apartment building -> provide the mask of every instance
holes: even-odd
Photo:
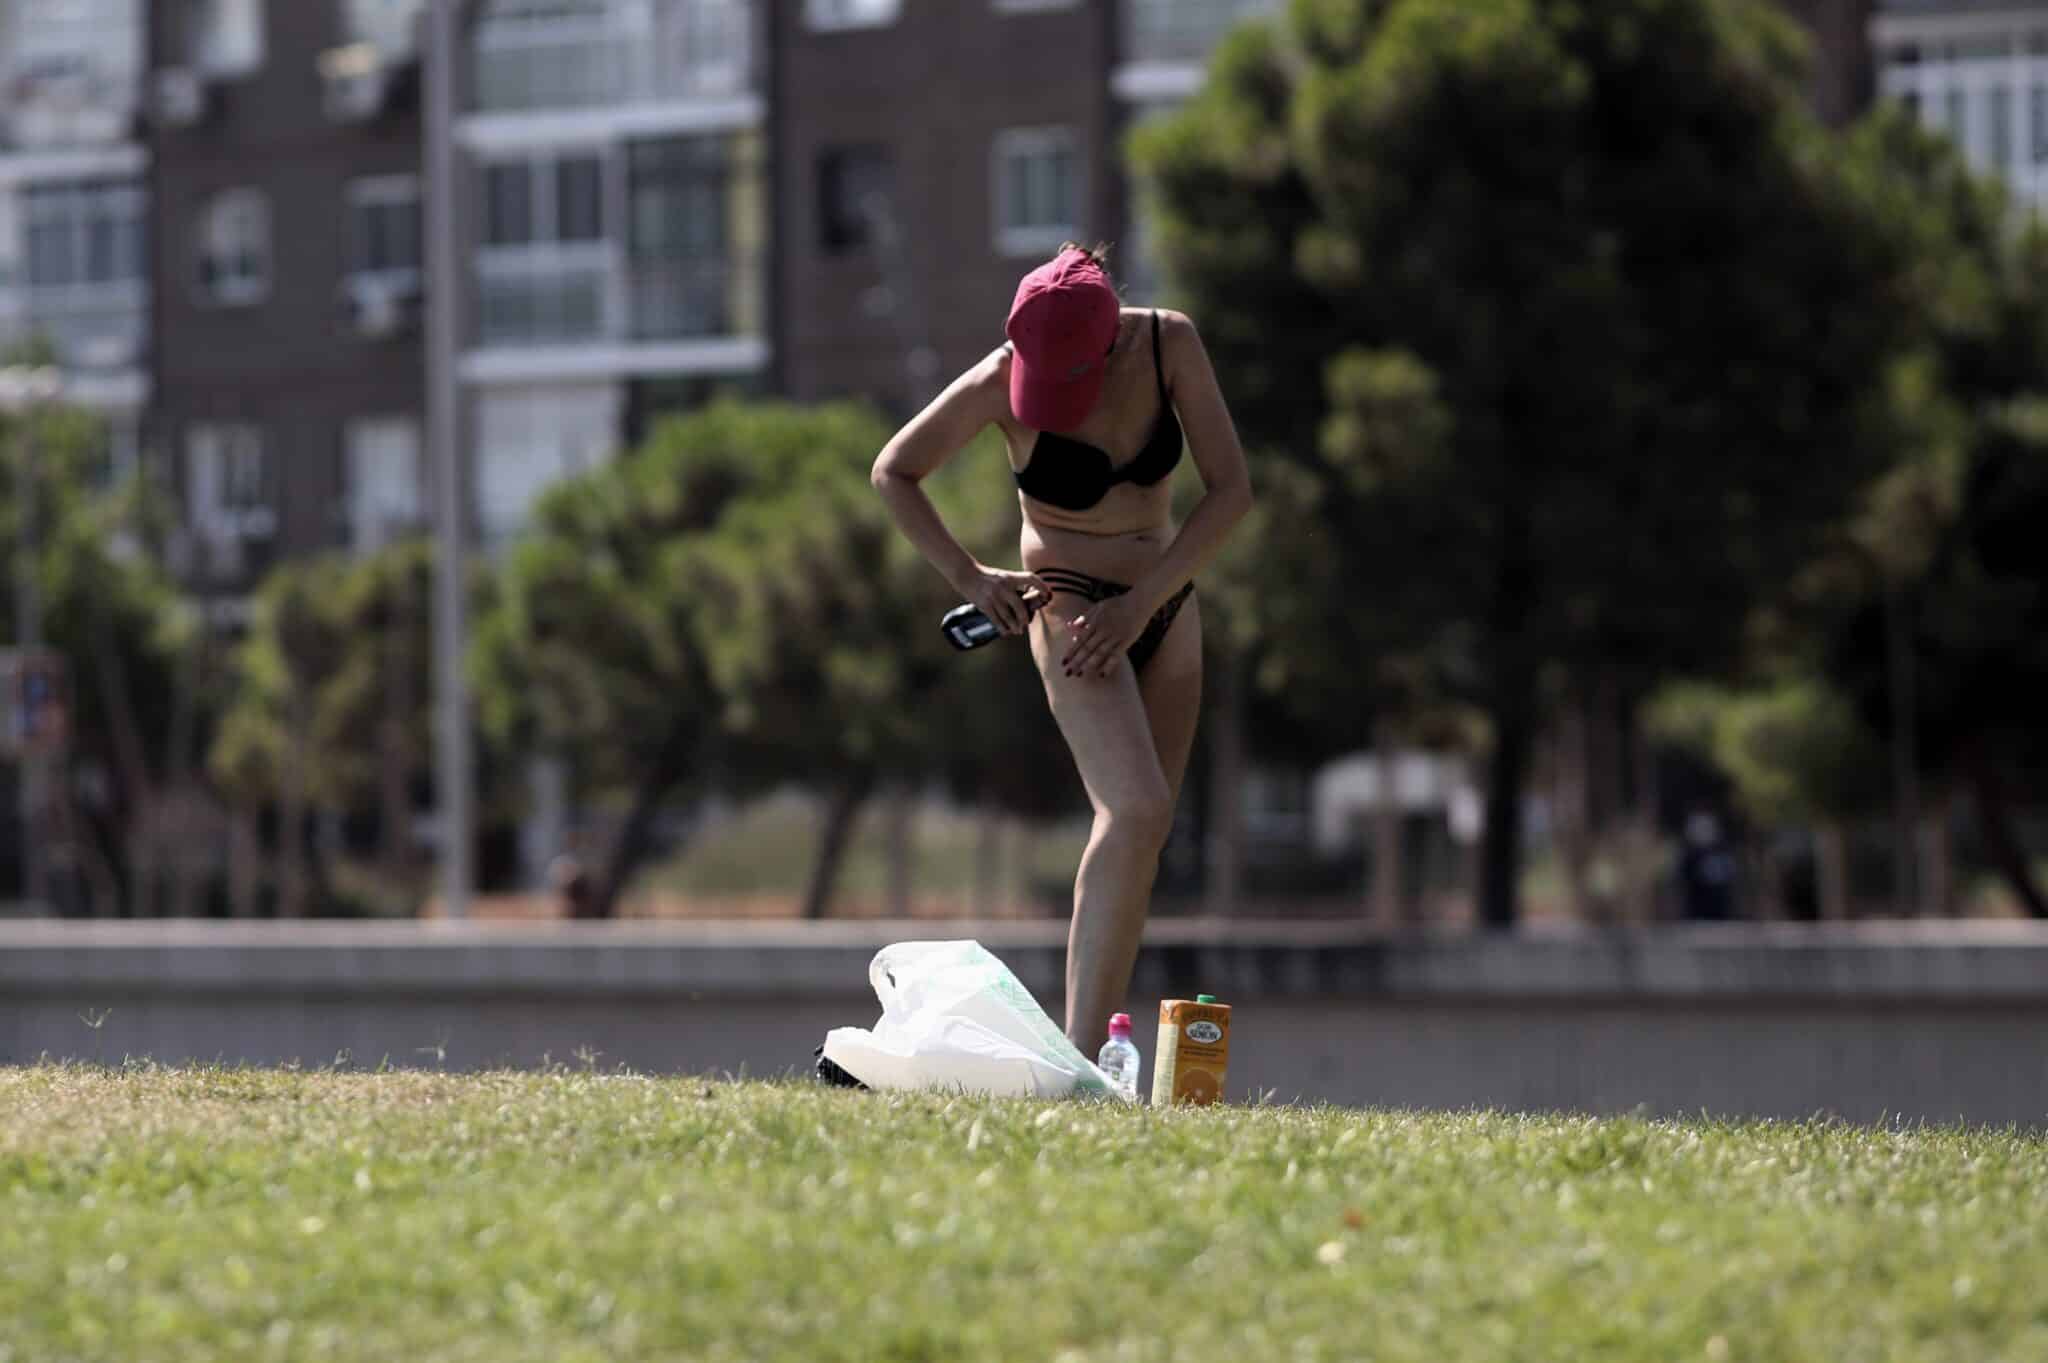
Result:
[[[1115,145],[1119,115],[1108,85],[1115,6],[1062,0],[808,0],[776,6],[775,205],[779,242],[777,372],[780,389],[801,400],[863,394],[901,415],[997,344],[1018,276],[1067,239],[1119,239],[1124,188]]]
[[[419,521],[423,504],[421,303],[423,298],[417,0],[157,0],[149,6],[151,67],[147,122],[152,186],[155,390],[149,443],[184,500],[187,535],[178,569],[191,588],[228,624],[240,617],[252,585],[279,557],[335,548],[368,549]]]
[[[2001,174],[2017,199],[2038,211],[2048,203],[2048,4],[2038,0],[1882,0],[1868,26],[1880,93],[1912,108],[1926,125],[1946,132],[1980,169]]]
[[[37,0],[0,6],[0,80],[9,94],[0,107],[0,347],[10,351],[33,343],[48,344],[65,373],[68,398],[106,414],[111,472],[132,467],[139,449],[144,410],[149,399],[148,151],[135,134],[145,86],[144,0]]]
[[[499,546],[525,523],[534,499],[547,485],[611,455],[655,411],[691,405],[718,388],[765,389],[772,360],[770,305],[771,233],[767,195],[768,5],[745,0],[480,0],[466,22],[463,110],[455,134],[465,171],[465,346],[461,360],[474,513],[481,543]]]
[[[462,0],[456,69],[461,420],[471,515],[486,548],[517,535],[541,490],[635,440],[656,413],[693,406],[722,388],[816,398],[858,393],[904,413],[995,343],[1016,277],[1065,238],[1112,241],[1118,276],[1134,304],[1163,298],[1145,208],[1123,168],[1125,134],[1194,94],[1212,49],[1232,24],[1282,8],[1272,0]],[[279,556],[332,547],[370,548],[424,518],[420,0],[38,0],[0,15],[0,57],[18,78],[0,141],[0,339],[39,330],[58,339],[81,396],[109,409],[124,453],[143,435],[188,509],[184,576],[232,622],[252,585]],[[1863,107],[1869,85],[1864,0],[1786,0],[1820,38],[1815,103],[1833,119]]]

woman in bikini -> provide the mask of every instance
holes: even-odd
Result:
[[[1096,253],[1070,244],[1020,282],[1006,327],[1008,342],[963,374],[891,439],[874,464],[873,482],[900,528],[958,592],[1009,634],[1027,634],[1052,713],[1070,748],[1095,814],[1077,874],[1066,969],[1066,1032],[1084,1054],[1093,1055],[1129,985],[1159,858],[1170,830],[1196,727],[1201,688],[1201,632],[1193,579],[1252,505],[1245,460],[1209,359],[1193,324],[1181,313],[1123,308]],[[920,483],[993,422],[1003,433],[1023,512],[1020,572],[980,564],[949,533]],[[1172,523],[1170,475],[1181,460],[1183,436],[1206,490],[1180,527]]]

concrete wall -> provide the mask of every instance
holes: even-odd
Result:
[[[1236,1007],[1230,1095],[1349,1104],[1777,1116],[2042,1124],[2048,1109],[2048,934],[2029,925],[1725,928],[1624,935],[1530,935],[1515,939],[1377,939],[1347,925],[1237,925],[1167,920],[1154,924],[1133,985],[1132,1011],[1144,1020],[1159,998],[1211,990]],[[0,923],[0,1064],[51,1057],[330,1063],[344,1051],[356,1065],[525,1066],[594,1049],[602,1063],[655,1072],[777,1073],[805,1065],[828,1027],[874,1020],[865,967],[877,945],[912,936],[977,936],[1057,1013],[1063,953],[1058,923],[548,925]]]

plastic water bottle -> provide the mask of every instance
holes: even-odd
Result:
[[[1116,1013],[1109,1019],[1109,1039],[1101,1050],[1098,1064],[1119,1096],[1126,1102],[1136,1103],[1141,1062],[1140,1053],[1131,1040],[1131,1017],[1125,1013]]]

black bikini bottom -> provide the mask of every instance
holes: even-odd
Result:
[[[1162,643],[1184,602],[1193,591],[1193,582],[1186,584],[1154,612],[1141,634],[1128,649],[1128,656],[1135,671],[1142,672]],[[1081,596],[1092,603],[1128,593],[1130,586],[1077,571],[1059,568],[1043,568],[1034,571],[1054,592]]]

